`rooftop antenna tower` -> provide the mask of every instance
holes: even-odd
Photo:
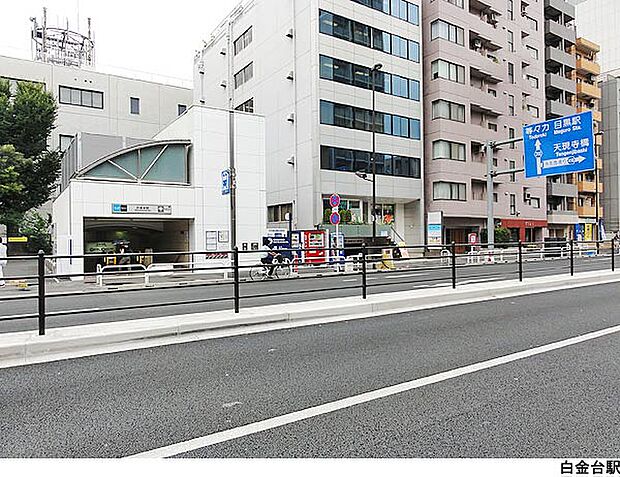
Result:
[[[31,18],[32,26],[32,54],[35,61],[82,68],[95,68],[95,48],[93,34],[91,27],[91,19],[88,17],[88,31],[86,35],[71,30],[67,19],[66,28],[48,25],[47,8],[43,8],[42,25],[35,16]]]

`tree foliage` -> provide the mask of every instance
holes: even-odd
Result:
[[[47,147],[47,141],[53,129],[57,114],[57,105],[52,95],[46,91],[42,85],[20,81],[14,89],[8,81],[0,79],[0,221],[4,223],[11,229],[17,227],[26,212],[47,202],[54,190],[56,182],[59,176],[61,159],[59,151],[50,151]]]
[[[27,251],[33,253],[37,253],[41,250],[48,254],[52,254],[52,241],[50,232],[51,222],[51,218],[49,215],[45,218],[38,213],[30,210],[30,212],[26,213],[18,228],[21,235],[28,237]]]

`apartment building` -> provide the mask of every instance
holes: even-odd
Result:
[[[292,214],[293,228],[301,230],[328,228],[329,197],[336,192],[342,197],[343,223],[340,228],[348,243],[365,241],[372,236],[373,214],[377,221],[377,235],[420,244],[424,239],[422,114],[421,7],[419,0],[370,1],[366,0],[251,0],[240,3],[215,30],[195,59],[195,101],[204,105],[253,112],[266,117],[266,176],[269,226],[275,228],[288,227],[287,214]],[[376,170],[376,210],[372,211],[373,144]]]
[[[424,55],[425,155],[426,209],[428,214],[442,214],[443,241],[465,243],[469,233],[486,230],[486,178],[487,168],[482,146],[487,141],[520,137],[522,125],[545,120],[545,85],[543,1],[483,0],[424,0],[423,5]],[[496,223],[510,229],[515,240],[542,240],[547,223],[546,212],[546,183],[544,179],[525,180],[522,174],[496,176],[493,189]],[[523,169],[523,147],[519,144],[502,148],[493,159],[498,170]]]
[[[50,139],[50,147],[65,150],[79,132],[147,139],[152,137],[186,110],[192,102],[193,94],[191,89],[173,85],[163,84],[98,72],[91,69],[72,67],[55,64],[10,57],[0,56],[0,77],[14,82],[27,81],[43,84],[56,98],[59,106],[56,126]]]
[[[545,30],[545,58],[546,116],[547,120],[553,119],[568,115],[575,114],[575,99],[577,88],[574,76],[576,61],[573,49],[576,41],[576,36],[574,24],[575,12],[575,7],[565,0],[544,0]],[[578,188],[575,174],[565,174],[549,177],[548,182],[547,194],[548,210],[548,232],[550,237],[565,238],[574,238],[575,227],[579,222],[577,207],[578,197]]]
[[[579,216],[579,223],[576,229],[575,238],[581,238],[588,241],[595,240],[600,237],[601,221],[603,217],[602,196],[604,189],[602,182],[603,162],[600,155],[602,140],[601,135],[595,135],[596,144],[595,151],[597,159],[595,171],[576,174],[576,181],[578,189],[577,211]],[[591,111],[593,112],[595,134],[601,130],[602,116],[599,105],[602,95],[598,80],[601,70],[596,58],[600,50],[600,46],[584,38],[579,37],[576,41],[574,52],[576,60],[576,68],[574,74],[576,85],[576,107],[578,112]]]

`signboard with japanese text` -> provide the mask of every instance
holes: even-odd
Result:
[[[125,214],[148,215],[172,215],[172,206],[170,205],[137,204],[112,204],[112,214]]]
[[[221,183],[222,195],[230,195],[232,186],[231,182],[231,175],[229,170],[224,170],[221,174]]]
[[[532,178],[594,170],[595,166],[595,146],[592,111],[586,112],[523,127],[525,163],[525,178]]]

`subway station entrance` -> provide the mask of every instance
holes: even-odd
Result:
[[[122,257],[126,254],[145,254],[161,252],[190,252],[190,230],[193,220],[165,219],[84,218],[84,247],[85,255],[94,254],[110,254],[111,257],[86,259],[84,264],[86,272],[92,272],[96,270],[98,264],[104,265],[135,264],[141,264],[148,267],[151,263],[186,263],[191,261],[189,256],[183,253],[160,257],[141,256],[133,257]]]

